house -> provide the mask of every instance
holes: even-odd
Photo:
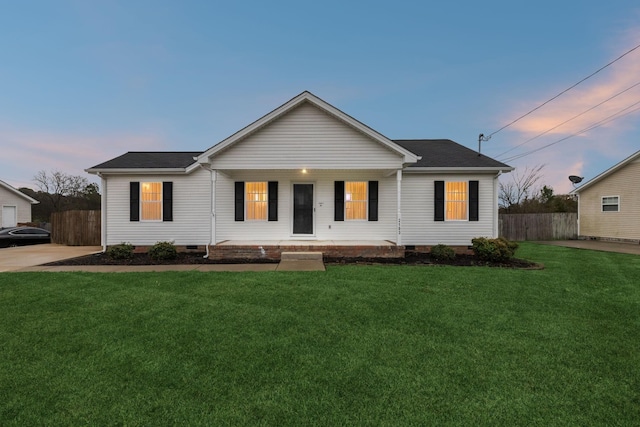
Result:
[[[206,248],[208,255],[215,257],[249,256],[278,257],[281,250],[305,250],[311,248],[329,255],[356,256],[403,256],[405,247],[425,248],[441,243],[466,249],[474,236],[498,237],[498,176],[512,168],[449,140],[391,140],[309,92],[304,92],[204,152],[130,152],[90,168],[86,172],[99,175],[102,181],[102,245],[107,246],[126,242],[145,247],[160,241],[171,241],[186,248]]]
[[[588,181],[571,193],[578,196],[578,239],[589,239],[640,242],[640,192],[638,188],[640,181],[640,150],[627,158]]]
[[[32,218],[31,209],[31,205],[39,203],[38,201],[21,192],[0,179],[0,227],[14,227],[20,223],[30,223]]]

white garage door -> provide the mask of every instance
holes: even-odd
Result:
[[[2,206],[2,227],[14,227],[17,225],[17,221],[16,206]]]

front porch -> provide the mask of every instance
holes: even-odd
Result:
[[[347,241],[339,240],[263,240],[257,241],[229,240],[210,246],[210,259],[250,259],[281,260],[281,252],[322,252],[324,258],[404,258],[405,250],[404,246],[398,246],[394,242],[383,240],[351,240]]]

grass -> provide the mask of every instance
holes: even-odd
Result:
[[[523,244],[517,256],[546,264],[545,271],[525,271],[480,267],[330,266],[326,272],[202,273],[0,273],[0,425],[390,425],[638,425],[640,408],[640,257],[529,244]]]

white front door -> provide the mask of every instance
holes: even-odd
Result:
[[[16,206],[2,206],[2,227],[14,227],[17,225],[17,221]]]

